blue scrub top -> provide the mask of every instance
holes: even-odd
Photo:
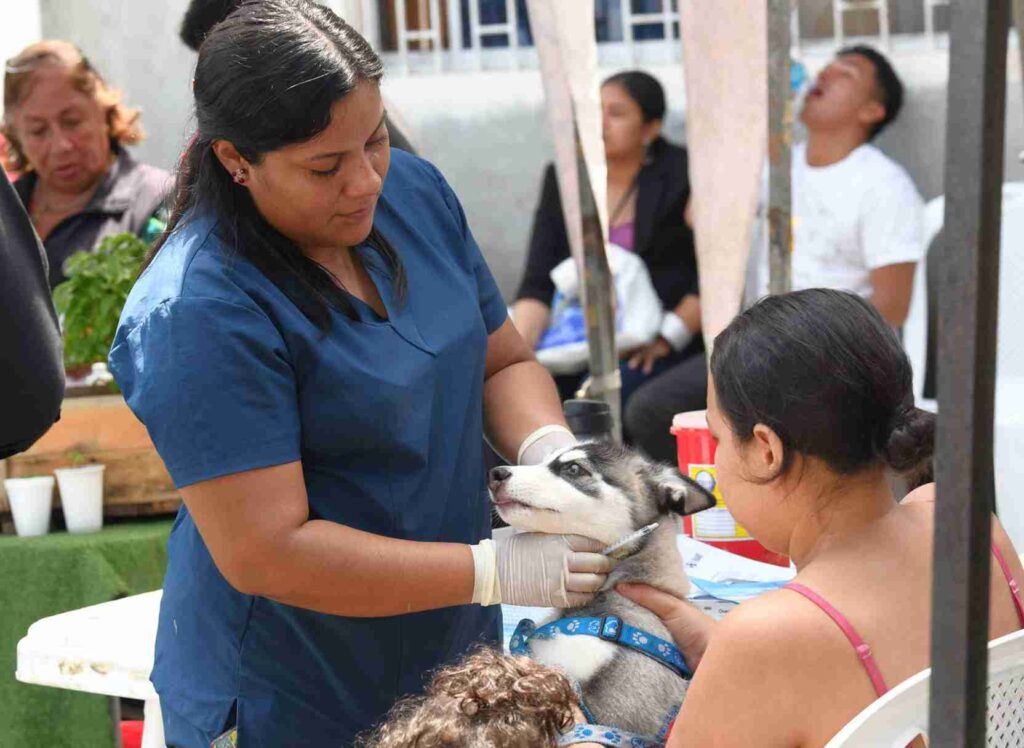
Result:
[[[397,250],[409,278],[406,301],[395,298],[390,277],[370,249],[359,248],[390,316],[385,322],[358,301],[359,322],[335,311],[326,337],[257,267],[228,249],[212,217],[197,217],[177,229],[134,288],[123,311],[109,364],[132,410],[143,421],[178,488],[232,473],[297,461],[302,462],[311,516],[395,538],[472,544],[491,535],[482,454],[482,398],[487,337],[508,318],[505,304],[470,232],[459,201],[435,167],[395,149],[376,212],[375,226]],[[237,718],[241,746],[349,746],[357,733],[375,724],[398,697],[420,690],[427,670],[457,658],[475,643],[498,641],[501,607],[466,606],[386,618],[364,619],[326,615],[239,593],[220,574],[184,506],[172,530],[152,678],[171,726],[181,724],[180,736],[168,735],[168,744],[194,745],[217,736]]]

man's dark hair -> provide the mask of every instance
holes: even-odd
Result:
[[[179,35],[184,44],[194,51],[198,51],[203,41],[212,28],[223,20],[241,5],[244,0],[191,0],[185,14],[179,31]]]
[[[879,134],[892,122],[896,119],[902,107],[904,96],[904,87],[895,70],[887,58],[875,49],[866,45],[854,45],[841,49],[837,56],[858,55],[868,60],[874,67],[880,102],[885,110],[885,117],[875,125],[869,134],[869,140],[873,140]]]

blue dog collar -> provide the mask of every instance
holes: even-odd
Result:
[[[594,743],[605,746],[614,746],[620,748],[664,748],[664,741],[655,741],[613,728],[599,725],[588,724],[586,725],[576,725],[573,730],[561,737],[558,742],[558,746],[566,746],[584,743]]]
[[[557,635],[594,637],[623,646],[653,659],[688,681],[692,676],[679,649],[673,643],[625,623],[617,616],[611,615],[602,617],[569,617],[560,619],[538,628],[531,619],[523,619],[517,626],[510,641],[510,650],[513,654],[530,656],[530,641],[551,639]]]

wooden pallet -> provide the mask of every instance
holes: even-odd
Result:
[[[66,398],[60,419],[29,451],[0,461],[0,479],[52,474],[55,469],[79,464],[104,463],[104,514],[109,517],[146,516],[176,513],[181,501],[171,480],[144,427],[130,411],[119,394]],[[12,531],[6,494],[0,481],[0,532]],[[59,505],[59,489],[55,493],[55,507]]]

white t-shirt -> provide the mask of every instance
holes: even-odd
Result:
[[[821,287],[851,291],[866,297],[873,293],[869,273],[874,269],[894,264],[919,261],[924,254],[923,201],[907,172],[870,143],[860,146],[838,163],[823,167],[808,166],[806,159],[806,144],[798,144],[792,151],[792,203],[793,227],[792,290]],[[765,188],[754,236],[748,291],[756,290],[750,300],[767,294],[769,277],[766,221],[767,173]]]

